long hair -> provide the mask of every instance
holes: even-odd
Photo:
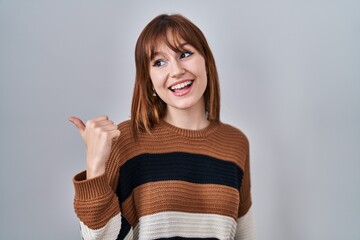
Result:
[[[154,97],[152,83],[149,73],[150,62],[156,49],[160,44],[165,43],[171,49],[176,52],[181,52],[180,40],[182,40],[191,45],[200,53],[205,60],[207,76],[207,86],[204,93],[205,107],[207,115],[209,121],[220,121],[220,97],[219,80],[214,58],[205,37],[199,28],[190,21],[181,15],[177,14],[171,15],[161,14],[148,23],[141,33],[136,43],[135,52],[136,75],[131,110],[131,131],[136,138],[137,132],[142,131],[150,132],[153,126],[165,115],[166,109],[166,103],[158,97]]]

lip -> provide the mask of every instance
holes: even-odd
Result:
[[[172,89],[169,89],[173,86],[175,86],[175,85],[183,83],[188,81],[192,81],[193,83],[194,79],[183,79],[185,80],[180,80],[173,83],[167,88],[170,90]]]
[[[188,88],[180,90],[174,91],[169,90],[175,95],[173,96],[180,97],[187,95],[191,90],[193,86],[192,83]]]

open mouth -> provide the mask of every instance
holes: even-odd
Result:
[[[175,92],[188,89],[192,84],[193,82],[193,80],[188,80],[183,82],[170,86],[168,89],[174,92]]]

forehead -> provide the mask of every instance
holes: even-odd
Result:
[[[180,52],[184,50],[185,45],[192,45],[187,40],[178,33],[174,33],[173,31],[167,31],[167,33],[165,34],[156,36],[156,37],[149,41],[146,48],[149,59],[152,60],[156,53],[162,52],[166,51],[171,50],[175,52]]]
[[[191,45],[184,41],[176,45],[172,45],[170,46],[164,42],[163,43],[159,43],[156,47],[154,47],[152,52],[150,53],[154,55],[165,53],[173,52],[178,53],[182,52],[187,49],[192,47],[191,46]]]

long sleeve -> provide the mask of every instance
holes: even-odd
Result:
[[[112,143],[112,148],[109,159],[106,163],[106,169],[104,174],[95,178],[87,180],[86,177],[86,171],[81,172],[73,177],[73,182],[75,190],[74,207],[75,212],[80,221],[81,233],[83,240],[95,240],[99,239],[104,240],[116,240],[119,234],[122,222],[119,200],[115,192],[117,186],[119,171],[119,162],[120,150],[119,141]]]
[[[74,203],[74,209],[80,221],[81,233],[84,240],[91,239],[101,239],[112,240],[116,238],[120,231],[121,221],[119,202],[117,197],[108,182],[106,174],[90,180],[86,180],[86,172],[81,172],[74,177],[75,194]]]
[[[236,233],[235,238],[237,240],[256,240],[256,232],[255,223],[252,211],[251,189],[250,172],[250,157],[248,143],[247,145],[247,150],[244,171],[244,173],[240,190],[240,202],[238,216]]]
[[[255,223],[251,207],[250,208],[249,210],[244,216],[240,217],[237,221],[237,226],[235,238],[237,240],[255,240],[256,238],[256,232]]]

